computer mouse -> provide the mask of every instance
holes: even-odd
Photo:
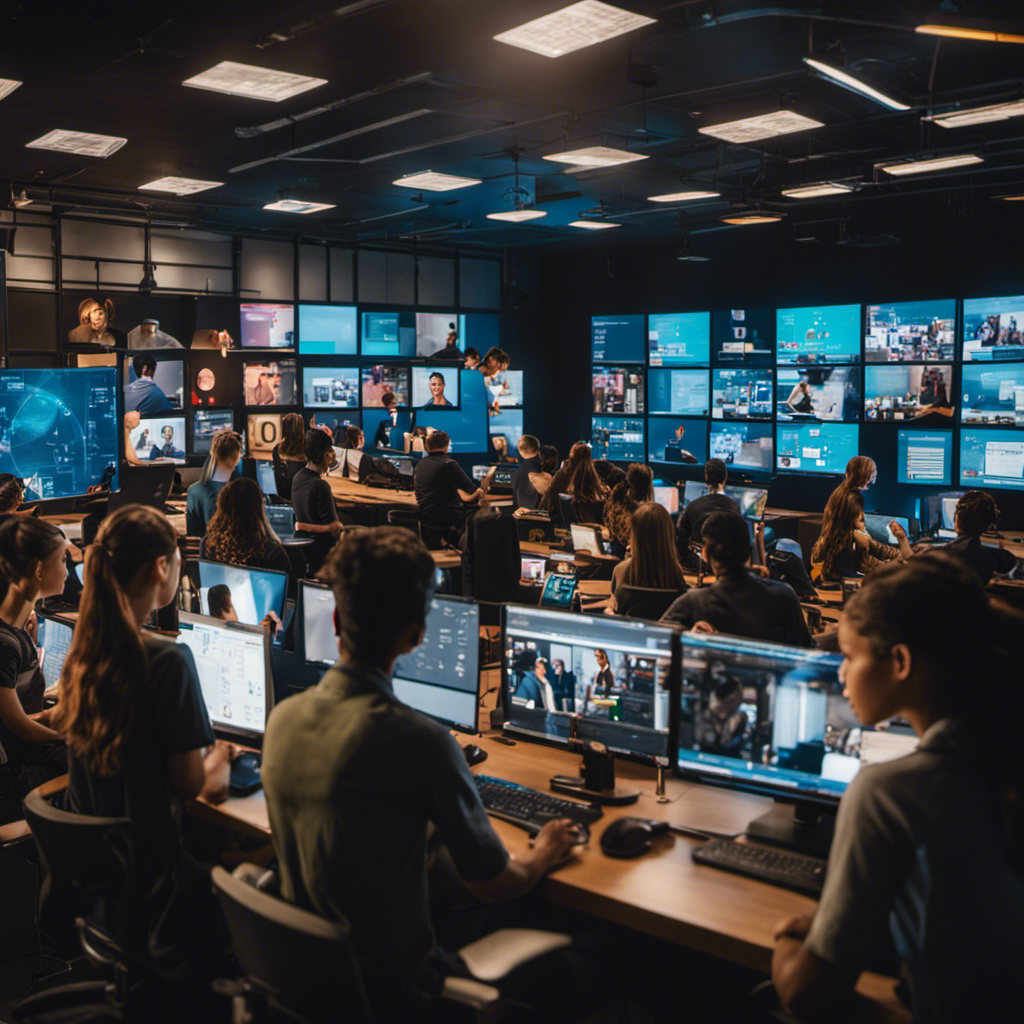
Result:
[[[638,857],[651,849],[651,841],[657,830],[648,820],[634,817],[624,817],[611,822],[601,835],[600,844],[602,852],[607,856],[620,859],[629,859]]]
[[[468,764],[471,767],[481,763],[486,760],[489,756],[487,752],[474,744],[467,744],[461,748]]]

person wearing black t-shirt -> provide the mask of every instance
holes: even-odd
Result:
[[[755,639],[806,647],[812,646],[812,640],[795,591],[787,583],[761,578],[747,568],[751,552],[747,521],[736,512],[718,511],[708,516],[703,524],[703,558],[709,562],[717,580],[708,588],[692,588],[675,600],[663,616],[662,621],[679,624],[688,630],[703,622],[714,631]]]
[[[520,464],[512,474],[513,502],[513,509],[535,510],[540,507],[541,500],[551,481],[551,475],[545,472],[540,455],[540,444],[535,436],[523,434],[516,445],[521,459]]]
[[[305,437],[306,466],[295,474],[292,483],[292,499],[295,515],[295,535],[310,538],[313,542],[305,551],[309,572],[314,573],[319,569],[343,528],[338,516],[333,494],[330,485],[322,478],[338,462],[331,437],[322,429],[310,428]]]
[[[414,487],[420,521],[423,525],[452,533],[456,537],[461,535],[468,513],[487,493],[494,472],[489,473],[481,487],[476,486],[457,462],[449,456],[450,438],[445,431],[435,431],[425,439],[426,454],[417,464],[414,471]]]
[[[1003,540],[998,541],[998,548],[982,544],[981,535],[997,526],[999,511],[995,501],[988,493],[980,490],[967,491],[959,500],[954,514],[954,524],[958,537],[942,548],[967,565],[983,585],[987,585],[995,572],[1005,574],[1011,572],[1016,565],[1016,557],[1003,546]]]
[[[704,476],[708,489],[708,493],[690,502],[677,519],[676,532],[676,546],[680,561],[684,566],[695,567],[696,561],[690,550],[690,541],[700,541],[704,522],[713,512],[726,511],[740,514],[739,504],[723,493],[728,475],[725,461],[713,457],[704,465]]]

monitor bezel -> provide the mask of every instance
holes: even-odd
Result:
[[[301,651],[303,663],[308,666],[312,666],[324,671],[330,667],[327,663],[317,660],[309,660],[306,639],[306,623],[305,590],[308,587],[319,590],[330,592],[331,587],[318,581],[309,579],[298,579],[298,598],[297,603],[301,628],[295,632],[301,637]]]

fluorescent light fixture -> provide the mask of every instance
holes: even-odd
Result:
[[[569,226],[590,230],[600,230],[622,226],[618,222],[578,220],[569,223]]]
[[[876,170],[881,170],[891,175],[898,176],[917,174],[977,164],[984,162],[982,157],[971,154],[960,155],[890,164],[875,164]]]
[[[1013,43],[1019,44],[1024,43],[1024,35],[1015,34],[986,29],[934,24],[924,24],[916,26],[917,33],[953,38],[990,42]]]
[[[542,158],[551,161],[575,165],[580,168],[608,167],[648,159],[647,155],[639,154],[603,146],[594,146],[581,149],[546,155]]]
[[[954,111],[922,118],[925,121],[931,121],[945,128],[954,128],[1000,121],[1024,115],[1024,100],[984,106],[970,109]]]
[[[327,204],[287,199],[283,199],[266,205],[262,209],[267,210],[300,214],[309,214],[335,208],[335,204]]]
[[[171,193],[177,195],[189,195],[222,186],[224,182],[202,180],[185,177],[166,176],[142,185],[138,186],[138,190]]]
[[[994,197],[1003,201],[1024,201],[1024,194],[1017,194],[1013,195],[1009,195]]]
[[[495,40],[553,58],[596,44],[653,23],[656,19],[632,13],[596,0],[581,0],[576,3],[494,36]]]
[[[852,186],[829,182],[823,182],[817,184],[782,190],[782,195],[791,198],[813,198],[848,193],[853,191]]]
[[[541,211],[533,209],[520,209],[511,211],[487,214],[487,219],[518,223],[538,219],[547,216],[547,211]]]
[[[772,112],[698,128],[699,132],[733,143],[746,143],[823,126],[823,123],[790,110],[780,110]]]
[[[34,148],[104,158],[110,156],[126,144],[127,139],[113,136],[56,129],[27,144],[25,148]]]
[[[734,225],[749,225],[769,223],[773,223],[783,220],[784,214],[773,214],[758,212],[752,213],[736,214],[721,218],[722,222]]]
[[[264,68],[231,61],[223,61],[210,69],[184,81],[183,86],[273,102],[279,102],[325,84],[328,80]]]
[[[682,202],[717,197],[721,194],[717,192],[709,191],[685,191],[652,196],[648,196],[648,201],[661,203]]]
[[[0,101],[10,94],[24,83],[19,81],[0,78]]]
[[[908,105],[897,100],[883,93],[847,71],[814,58],[805,57],[804,62],[819,73],[843,87],[867,97],[893,110],[904,111],[911,109]]]
[[[477,179],[445,174],[428,170],[404,176],[393,182],[394,185],[431,191],[444,192],[479,184],[481,180]]]

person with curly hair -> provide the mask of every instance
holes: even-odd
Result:
[[[611,492],[605,503],[603,521],[612,538],[620,543],[623,550],[628,549],[631,541],[633,514],[641,503],[653,501],[653,475],[649,466],[641,463],[632,463],[623,475],[615,479],[604,481],[611,484]]]
[[[979,490],[969,490],[959,500],[955,511],[954,524],[958,537],[944,546],[944,550],[954,555],[967,565],[978,578],[983,585],[987,585],[995,572],[1005,574],[1010,572],[1016,567],[1016,559],[1012,552],[1006,550],[1004,541],[1000,539],[996,548],[982,544],[981,536],[996,527],[1000,514],[997,504],[989,493]]]
[[[255,480],[239,477],[226,484],[220,491],[217,498],[217,508],[211,519],[201,546],[203,556],[220,562],[257,568],[290,572],[290,559],[268,522],[262,492]]]

